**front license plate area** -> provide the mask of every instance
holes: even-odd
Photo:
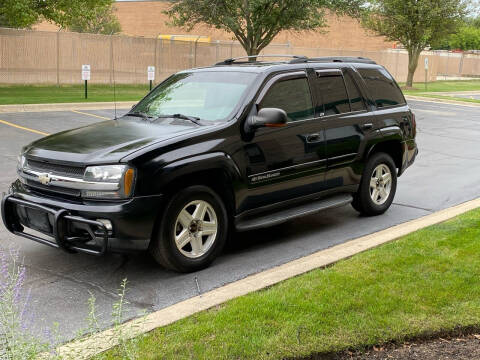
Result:
[[[49,218],[49,214],[44,211],[21,206],[17,206],[17,212],[22,224],[34,230],[49,234],[53,234],[53,227],[51,222]]]

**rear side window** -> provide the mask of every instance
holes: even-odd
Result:
[[[361,94],[352,76],[349,72],[345,72],[344,74],[344,78],[351,104],[351,110],[354,111],[359,111],[366,110],[366,107]]]
[[[389,73],[384,69],[361,69],[357,69],[365,81],[368,89],[378,108],[392,106],[406,103],[405,102],[403,95],[395,82]]]
[[[324,106],[324,111],[325,115],[332,115],[346,113],[350,112],[350,105],[348,96],[343,78],[343,76],[339,75],[325,75],[321,74],[317,81],[318,81],[319,89]]]
[[[287,114],[290,121],[295,121],[309,119],[314,117],[314,110],[307,78],[299,78],[276,82],[268,91],[259,105],[259,110],[263,108],[279,108],[284,110]]]

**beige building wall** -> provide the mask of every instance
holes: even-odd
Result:
[[[325,29],[325,33],[319,32],[308,32],[302,33],[282,32],[272,42],[285,44],[289,42],[292,46],[301,47],[332,49],[361,50],[379,50],[392,48],[393,44],[380,37],[369,34],[362,28],[357,20],[349,17],[338,17],[331,15],[327,18],[329,27]],[[122,27],[123,34],[133,36],[155,37],[160,34],[190,34],[211,36],[212,40],[234,40],[233,35],[207,26],[199,26],[190,32],[180,28],[168,26],[168,17],[163,13],[171,4],[166,1],[125,1],[115,3],[116,13]],[[57,29],[55,25],[45,22],[37,25],[34,29],[53,31]]]

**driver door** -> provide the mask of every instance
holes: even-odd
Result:
[[[326,167],[325,138],[322,122],[315,114],[315,103],[310,87],[310,81],[305,71],[297,71],[276,75],[267,81],[256,102],[256,111],[265,108],[281,108],[288,114],[288,121],[285,126],[271,128],[265,127],[256,130],[251,141],[245,143],[243,148],[247,165],[246,173],[248,188],[248,194],[242,210],[248,210],[272,204],[295,199],[307,195],[318,192],[324,189],[324,179]]]

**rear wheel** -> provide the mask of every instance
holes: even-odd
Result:
[[[354,195],[354,199],[352,206],[361,213],[368,216],[373,216],[383,214],[391,206],[396,192],[397,178],[397,173],[395,164],[391,156],[385,153],[376,153],[368,160],[364,171],[358,192]]]
[[[150,250],[152,255],[159,264],[169,269],[181,272],[191,272],[205,268],[221,253],[226,240],[228,223],[227,212],[220,197],[212,190],[205,186],[191,186],[180,191],[168,202],[156,237],[152,239]]]

